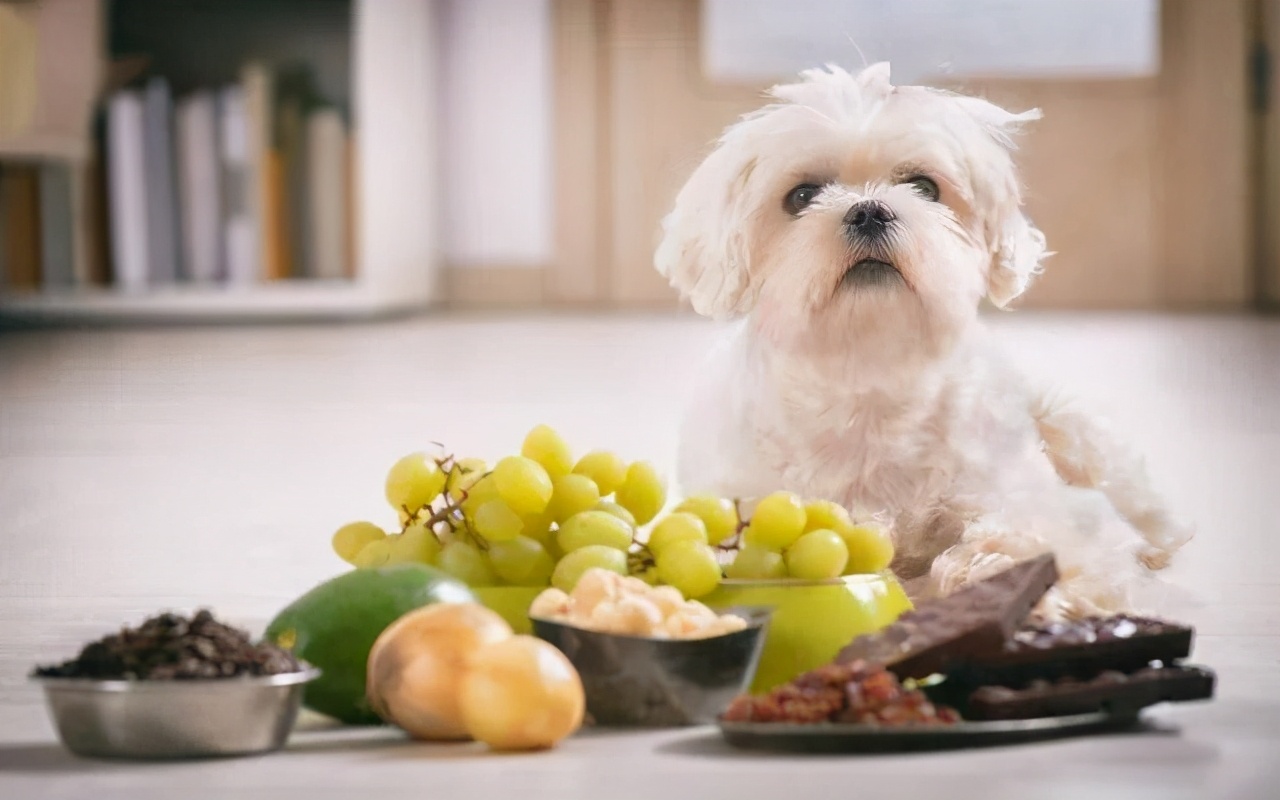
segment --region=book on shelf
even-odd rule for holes
[[[153,76],[147,81],[144,91],[144,121],[143,142],[145,157],[143,165],[147,213],[146,222],[148,241],[148,275],[150,283],[161,285],[177,282],[182,276],[178,223],[176,188],[174,177],[174,150],[172,142],[172,123],[173,105],[169,84],[163,77]]]
[[[81,239],[86,243],[81,255],[86,276],[85,284],[91,286],[107,286],[112,284],[112,265],[109,204],[109,189],[107,171],[106,154],[100,146],[91,151],[90,158],[83,167],[83,204],[76,217],[83,231]]]
[[[9,161],[0,167],[0,268],[3,272],[5,287],[16,289],[34,289],[40,285],[41,244],[39,186],[39,171],[36,165]]]
[[[280,272],[283,277],[305,277],[309,257],[307,235],[308,220],[304,204],[308,191],[306,169],[306,106],[308,95],[305,75],[292,70],[277,75],[276,103],[274,121],[274,154],[278,161],[279,176],[272,176],[280,182],[276,191],[279,213]]]
[[[250,160],[249,127],[244,88],[240,84],[223,87],[217,94],[219,173],[221,192],[220,227],[222,247],[221,275],[227,283],[235,285],[256,283],[261,276],[260,234],[253,218],[257,205],[253,197],[258,189]]]
[[[73,168],[66,163],[45,162],[38,167],[39,220],[40,232],[40,273],[42,285],[48,289],[68,288],[76,285],[78,276],[75,261],[75,241],[77,233],[73,213]]]
[[[145,287],[154,271],[151,266],[152,239],[148,231],[148,214],[150,206],[147,195],[145,139],[145,105],[142,93],[135,89],[125,89],[116,93],[109,101],[106,138],[108,173],[110,234],[114,284],[123,290],[138,290]]]
[[[255,270],[258,280],[270,280],[283,277],[282,266],[274,233],[279,224],[279,209],[273,199],[273,175],[277,170],[272,164],[273,138],[272,133],[273,83],[269,68],[262,63],[252,62],[242,68],[240,79],[243,94],[246,131],[246,158],[250,217],[253,221],[257,251]]]
[[[308,117],[306,139],[306,166],[310,187],[306,197],[307,232],[309,237],[307,273],[311,278],[336,279],[345,277],[348,254],[348,227],[347,208],[349,203],[347,138],[344,123],[338,110],[331,108],[318,108]]]
[[[193,282],[210,283],[218,281],[222,273],[223,243],[221,214],[223,206],[218,143],[218,110],[216,95],[211,90],[202,90],[180,100],[175,109],[175,137],[178,172],[180,225],[184,276]]]

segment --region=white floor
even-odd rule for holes
[[[401,796],[654,797],[723,791],[741,798],[866,793],[957,798],[1267,797],[1280,771],[1280,322],[1228,317],[1014,315],[996,318],[1002,337],[1029,369],[1050,371],[1081,396],[1102,406],[1148,454],[1155,479],[1202,528],[1170,575],[1202,599],[1187,617],[1199,626],[1195,660],[1219,670],[1219,697],[1212,703],[1152,712],[1166,732],[985,751],[914,756],[788,760],[734,754],[705,730],[579,737],[555,753],[490,760],[469,749],[416,746],[371,733],[300,732],[290,752],[260,759],[181,765],[120,765],[78,761],[62,753],[26,673],[34,663],[69,656],[81,642],[160,609],[207,604],[231,619],[256,627],[293,596],[341,569],[326,540],[337,524],[364,516],[388,522],[380,481],[392,459],[435,440],[461,453],[494,457],[515,448],[527,427],[547,421],[579,448],[603,446],[670,465],[681,395],[714,331],[692,319],[536,317],[426,319],[364,326],[108,330],[0,333],[0,797],[293,797]]]

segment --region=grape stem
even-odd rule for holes
[[[441,522],[448,522],[452,528],[452,523],[451,519],[455,512],[460,511],[459,507],[452,505],[447,501],[439,509],[434,511],[431,516],[426,519],[424,523],[425,527],[433,529],[435,525]]]
[[[722,551],[727,552],[740,549],[742,541],[742,536],[743,532],[749,524],[749,519],[743,517],[741,511],[742,502],[740,498],[733,498],[733,502],[739,521],[733,534],[715,547]]]
[[[638,574],[656,566],[656,558],[650,549],[646,544],[633,539],[633,544],[637,549],[627,553],[628,569],[632,574]]]

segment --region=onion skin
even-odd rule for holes
[[[558,649],[546,642],[530,636],[519,635],[482,647],[473,653],[467,671],[460,684],[459,706],[465,726],[474,738],[497,750],[507,751],[549,749],[580,728],[584,719],[585,697],[580,677],[571,663]]]
[[[404,615],[382,632],[371,649],[367,667],[366,695],[371,707],[384,721],[398,726],[415,738],[427,740],[456,741],[471,738],[459,707],[460,682],[467,673],[469,660],[479,650],[513,637],[512,628],[498,614],[478,604],[466,603],[444,603],[421,608]]]

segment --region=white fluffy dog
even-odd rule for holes
[[[707,366],[682,430],[679,477],[683,489],[751,499],[782,488],[881,513],[891,522],[897,554],[893,566],[915,595],[944,594],[1045,550],[1055,551],[1063,578],[1038,611],[1050,618],[1142,609],[1152,576],[1189,537],[1150,487],[1141,463],[1094,421],[1054,402],[1002,359],[980,324],[982,298],[1002,308],[1026,289],[1046,255],[1044,236],[1024,218],[1011,151],[1016,130],[1040,112],[1010,113],[987,101],[924,87],[891,85],[887,64],[876,64],[854,76],[837,68],[804,72],[800,82],[771,89],[772,103],[730,126],[678,195],[656,255],[656,266],[702,315],[737,322]]]

